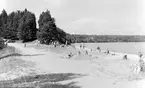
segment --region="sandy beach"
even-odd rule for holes
[[[134,70],[133,72],[133,65],[136,64],[139,59],[137,55],[115,52],[115,55],[110,54],[106,55],[107,54],[103,53],[105,51],[100,52],[96,50],[91,51],[87,49],[88,48],[84,49],[74,48],[72,46],[64,47],[55,47],[43,45],[39,45],[31,43],[28,43],[26,47],[24,47],[24,44],[20,43],[10,43],[7,45],[14,47],[18,50],[19,50],[21,54],[26,55],[30,55],[28,56],[22,56],[18,58],[20,59],[27,62],[31,62],[30,64],[34,63],[34,65],[27,68],[20,73],[14,74],[15,72],[9,76],[9,79],[13,79],[24,75],[29,75],[28,72],[32,73],[33,72],[37,74],[41,74],[60,73],[73,73],[85,75],[85,76],[71,80],[61,81],[58,83],[65,84],[73,82],[77,82],[76,86],[80,86],[80,88],[145,88],[145,81],[143,76],[141,75],[137,76],[135,72]],[[7,74],[3,73],[4,74],[0,74],[0,78],[5,79],[5,78]],[[67,58],[67,57],[70,52],[74,54],[71,58]],[[128,60],[123,60],[123,59],[124,54],[128,56]],[[86,50],[88,50],[88,55],[84,55]],[[79,56],[78,51],[82,52]],[[31,68],[31,70],[27,70]],[[112,52],[111,52],[109,53],[114,53]]]

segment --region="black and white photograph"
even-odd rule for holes
[[[145,0],[0,0],[0,88],[145,88]]]

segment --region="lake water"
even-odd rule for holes
[[[133,54],[138,54],[139,50],[140,51],[144,52],[145,55],[145,42],[130,42],[132,43],[128,42],[130,43],[86,43],[86,46],[89,48],[93,48],[94,49],[98,47],[99,45],[100,47],[100,48],[104,50],[108,49],[115,52],[119,52]],[[75,44],[78,45],[80,44]]]

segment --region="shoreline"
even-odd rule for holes
[[[144,42],[140,43],[141,42],[135,43],[137,42],[134,42],[130,43],[77,43],[72,45],[75,45],[80,46],[78,45],[83,44],[87,46],[88,47],[94,49],[92,48],[96,49],[99,45],[102,50],[107,50],[108,49],[113,52],[117,52],[130,54],[134,54],[139,55],[137,54],[141,51],[142,53],[143,51],[145,55],[145,46]]]
[[[126,53],[115,51],[109,50],[109,54],[108,55],[112,54],[116,53],[114,54],[121,55],[128,55],[139,56],[136,54]],[[102,48],[100,53],[102,53],[106,54],[107,49],[105,50],[103,49],[102,51]],[[84,48],[84,50],[89,50],[90,53],[91,51],[91,49],[93,48]],[[82,49],[78,47],[80,46],[76,47],[79,51],[80,50]],[[99,52],[96,48],[95,50],[92,51],[94,51]]]

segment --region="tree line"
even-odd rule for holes
[[[36,39],[36,34],[37,30],[36,25],[36,21],[35,21],[36,19],[34,14],[29,11],[28,12],[26,8],[24,11],[21,11],[13,12],[9,14],[7,14],[7,13],[4,9],[0,15],[0,33],[1,37],[5,38],[6,39],[19,40],[28,41]]]
[[[81,42],[86,43],[91,43],[106,42],[145,42],[145,36],[143,35],[85,35],[75,34],[70,35],[72,36],[72,41],[70,42],[77,43],[83,43]]]
[[[41,43],[46,44],[50,44],[52,42],[57,41],[62,44],[63,44],[67,41],[69,41],[69,39],[67,37],[68,33],[64,32],[63,30],[56,26],[55,21],[56,20],[52,17],[51,16],[50,11],[46,10],[48,11],[43,12],[40,14],[38,22],[39,28],[36,28],[36,19],[35,14],[31,12],[26,9],[23,11],[19,11],[11,12],[9,15],[4,9],[0,15],[0,36],[6,39],[17,40],[22,40],[24,42],[32,41],[33,40],[38,39]]]
[[[37,39],[43,44],[51,44],[51,43],[56,41],[60,43],[61,44],[65,44],[66,42],[69,44],[74,43],[78,43],[85,42],[83,43],[92,42],[92,43],[99,42],[145,42],[145,36],[135,35],[137,36],[129,35],[89,35],[71,34],[67,33],[60,28],[56,26],[55,20],[51,15],[49,10],[45,10],[47,11],[41,13],[39,17],[38,22],[39,28],[36,28],[36,19],[35,14],[25,9],[24,11],[20,11],[20,10],[12,12],[9,14],[4,10],[1,12],[0,17],[0,36],[6,39],[17,40],[21,40],[24,42],[32,41],[36,39]]]

